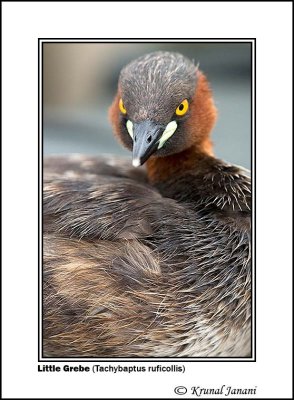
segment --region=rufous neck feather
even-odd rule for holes
[[[197,83],[194,96],[190,109],[190,117],[185,123],[185,129],[187,133],[187,146],[185,151],[165,157],[160,157],[152,156],[147,162],[147,171],[150,182],[154,183],[166,180],[186,170],[197,167],[197,161],[206,156],[213,156],[212,142],[210,138],[210,134],[214,126],[217,115],[217,110],[214,104],[212,93],[205,75],[201,71],[197,71]]]

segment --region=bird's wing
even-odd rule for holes
[[[173,199],[163,197],[156,189],[138,179],[132,178],[126,170],[123,176],[102,172],[104,167],[100,162],[87,158],[82,162],[66,158],[45,161],[44,176],[43,221],[43,332],[44,355],[49,356],[147,356],[166,356],[199,354],[208,356],[212,346],[208,339],[210,334],[214,337],[211,311],[217,298],[226,298],[230,284],[242,291],[248,290],[247,267],[249,261],[248,235],[234,232],[228,224],[199,214]],[[234,318],[235,323],[244,325],[246,308],[239,309],[233,301],[225,308],[230,318]],[[192,330],[199,346],[193,347],[186,333]],[[210,322],[203,327],[203,320]],[[234,334],[235,342],[240,339]]]
[[[123,178],[122,177],[130,178],[139,182],[147,182],[147,177],[145,168],[136,169],[131,166],[130,160],[109,155],[101,156],[97,157],[79,154],[71,154],[69,155],[57,155],[45,156],[43,164],[44,176],[50,177],[77,178],[91,179],[99,175],[104,176]]]

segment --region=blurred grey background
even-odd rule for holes
[[[176,51],[181,53],[200,64],[200,68],[207,76],[213,90],[218,113],[218,120],[212,136],[216,156],[230,162],[250,168],[251,148],[251,43],[112,43],[43,43],[43,138],[44,154],[63,153],[114,154],[131,157],[130,153],[121,147],[113,136],[108,117],[108,109],[115,95],[119,72],[122,67],[133,59],[146,53],[158,50]]]

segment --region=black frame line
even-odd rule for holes
[[[193,362],[256,362],[256,167],[256,56],[256,38],[222,38],[218,39],[212,38],[175,38],[167,39],[159,38],[155,39],[129,38],[131,39],[103,38],[38,38],[38,197],[38,296],[38,362],[109,362],[113,363],[138,362],[176,362],[180,363]],[[251,43],[251,133],[250,137],[251,145],[251,170],[253,198],[253,208],[251,217],[252,227],[252,254],[253,255],[251,289],[252,295],[251,302],[252,308],[251,323],[251,357],[246,357],[156,357],[152,358],[148,357],[73,357],[69,358],[63,357],[48,357],[44,358],[41,347],[43,328],[43,320],[40,316],[41,309],[43,314],[43,270],[42,266],[43,256],[43,221],[42,217],[43,205],[43,158],[44,154],[43,147],[43,51],[43,44],[48,43],[65,43],[69,44],[86,43],[101,44],[105,43],[114,44],[159,43]],[[42,300],[42,306],[39,305]]]

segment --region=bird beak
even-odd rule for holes
[[[149,120],[146,120],[141,122],[132,124],[131,133],[128,124],[127,127],[130,134],[133,138],[133,166],[137,167],[145,163],[150,156],[158,149],[159,143],[165,127],[159,124]]]

